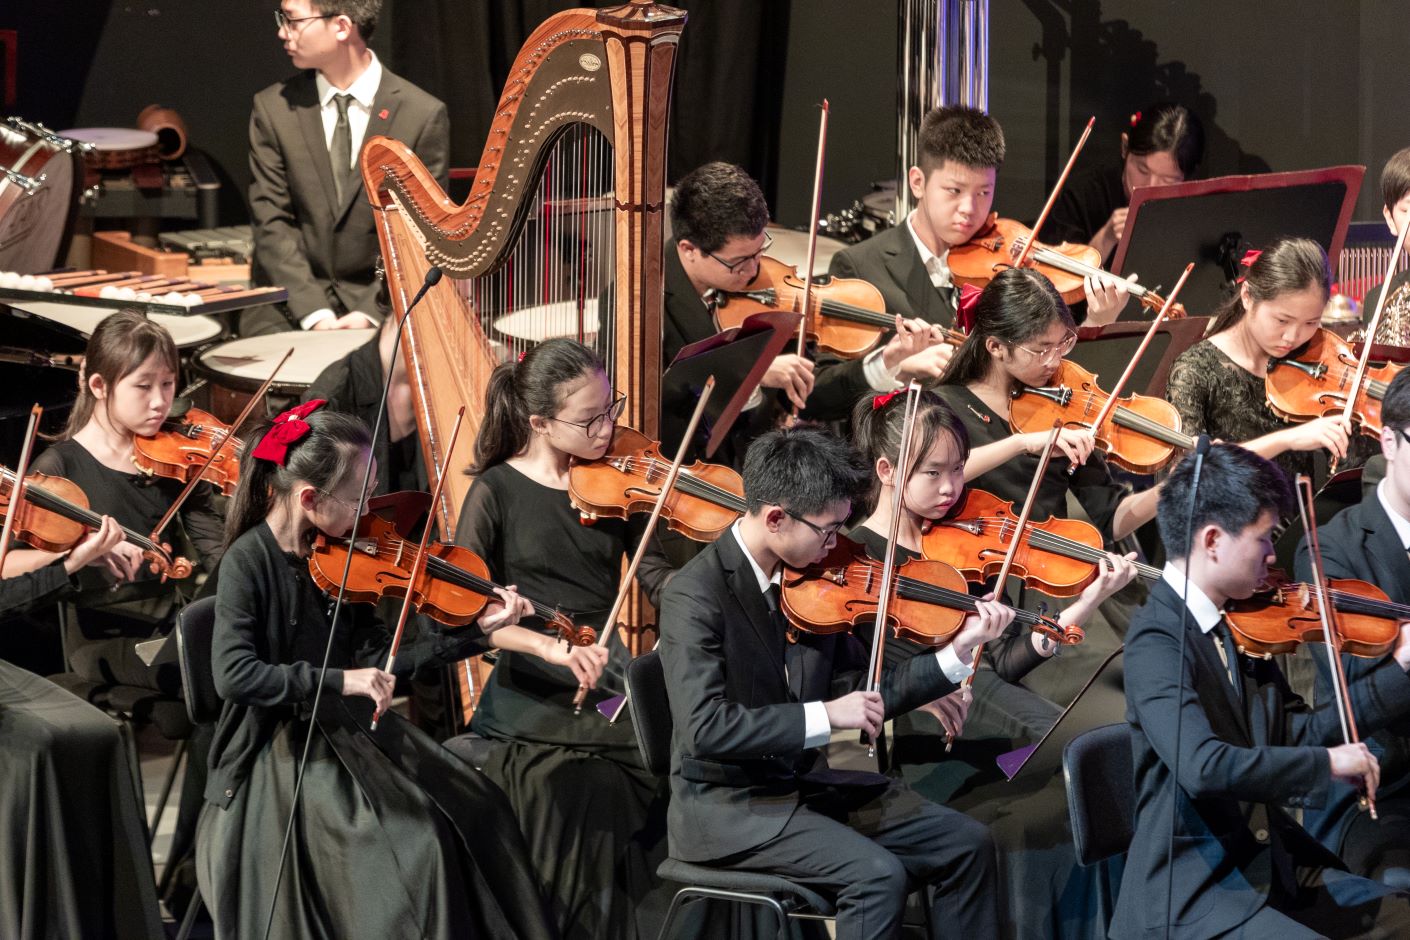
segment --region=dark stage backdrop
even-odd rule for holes
[[[1230,6],[1226,0],[992,0],[991,107],[1006,129],[1010,156],[1000,176],[1000,209],[1019,218],[1032,218],[1088,114],[1099,119],[1083,165],[1115,161],[1119,132],[1128,113],[1159,96],[1194,106],[1210,131],[1207,175],[1359,162],[1371,167],[1355,216],[1380,217],[1374,177],[1389,154],[1410,143],[1410,125],[1398,63],[1410,30],[1410,0],[1303,0]],[[690,16],[680,50],[671,137],[671,176],[714,158],[738,161],[762,180],[778,220],[798,226],[806,221],[817,120],[816,103],[826,95],[833,105],[824,208],[838,209],[866,192],[870,181],[893,175],[897,0],[679,0]],[[158,101],[184,114],[194,143],[207,151],[229,184],[223,206],[225,221],[243,221],[249,101],[256,91],[291,71],[275,36],[271,0],[0,0],[0,28],[19,30],[19,100],[13,112],[57,126],[130,126],[141,107]],[[455,166],[477,164],[490,112],[512,58],[530,29],[567,0],[388,0],[373,44],[388,65],[450,103]]]

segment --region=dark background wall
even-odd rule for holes
[[[1401,53],[1410,37],[1410,0],[1287,0],[1274,4],[1230,4],[1225,0],[1060,0],[992,0],[991,109],[1006,129],[1010,156],[1001,174],[999,209],[1022,219],[1034,215],[1088,114],[1099,119],[1083,165],[1116,159],[1117,136],[1130,112],[1159,97],[1191,105],[1205,120],[1210,139],[1206,175],[1362,162],[1370,168],[1356,218],[1378,216],[1375,176],[1389,153],[1410,142]],[[682,46],[673,131],[672,176],[712,157],[739,160],[764,181],[778,220],[796,225],[806,222],[819,99],[829,97],[833,112],[823,208],[841,208],[895,171],[896,0],[694,0]],[[184,114],[194,143],[209,153],[229,184],[222,208],[228,222],[243,215],[247,110],[254,91],[290,73],[274,32],[271,0],[3,0],[0,27],[20,30],[18,114],[56,126],[129,126],[142,106],[159,101]],[[374,45],[386,63],[451,103],[454,164],[476,163],[488,108],[521,39],[542,18],[571,4],[557,0],[388,0]]]

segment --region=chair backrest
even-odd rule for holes
[[[667,776],[670,772],[671,742],[673,727],[663,667],[658,651],[652,650],[638,656],[629,662],[626,671],[627,698],[631,716],[643,762],[649,771],[658,776]]]
[[[215,687],[212,664],[212,642],[215,619],[216,597],[210,596],[191,602],[178,613],[175,627],[178,659],[187,712],[193,723],[206,723],[216,721],[220,716],[222,704]]]
[[[1133,835],[1134,795],[1133,765],[1129,724],[1117,723],[1096,728],[1082,733],[1069,742],[1063,752],[1063,766],[1070,820],[1077,857],[1081,864],[1090,865],[1127,850]]]

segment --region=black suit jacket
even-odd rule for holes
[[[1380,587],[1394,603],[1410,604],[1410,559],[1374,489],[1366,493],[1362,502],[1342,511],[1317,530],[1327,578],[1348,578],[1364,580]],[[1410,794],[1410,715],[1406,715],[1366,741],[1380,762],[1381,780],[1377,796],[1382,799]],[[1359,811],[1357,794],[1348,786],[1337,783],[1325,808],[1305,815],[1304,825],[1333,851],[1340,852],[1347,825]],[[1318,645],[1313,659],[1318,668],[1317,701],[1331,701],[1332,693],[1324,647]],[[1349,682],[1354,682],[1380,666],[1376,660],[1346,655],[1342,659]],[[1306,536],[1298,544],[1295,562],[1295,576],[1299,581],[1310,582],[1312,575]]]
[[[802,634],[787,668],[801,670],[799,696],[791,695],[785,671],[785,636],[772,620],[754,573],[735,536],[727,531],[673,577],[662,593],[660,653],[666,675],[674,728],[668,831],[672,856],[700,862],[748,851],[778,835],[799,804],[799,788],[810,781],[840,786],[885,782],[877,775],[829,771],[822,749],[805,749],[805,702],[832,699],[862,686],[868,651],[850,633],[825,636]],[[943,675],[934,656],[917,656],[884,674],[882,692],[888,716],[908,711],[958,688]]]
[[[1182,600],[1163,580],[1155,584],[1145,605],[1135,615],[1125,643],[1125,682],[1136,788],[1135,830],[1109,935],[1114,938],[1163,937],[1167,903],[1167,851],[1174,839],[1170,937],[1210,937],[1244,924],[1267,903],[1270,890],[1292,891],[1295,865],[1337,865],[1337,860],[1298,826],[1283,807],[1317,808],[1327,801],[1331,780],[1327,751],[1340,731],[1337,718],[1329,708],[1311,709],[1291,691],[1275,662],[1241,657],[1242,705],[1212,640],[1188,617],[1183,663],[1178,656]],[[1359,722],[1372,729],[1410,704],[1410,679],[1391,659],[1363,677],[1351,690]],[[1179,777],[1174,776],[1179,724]]]
[[[828,271],[834,277],[859,278],[876,286],[882,294],[887,312],[910,318],[917,317],[947,328],[954,327],[955,311],[952,296],[935,288],[923,264],[908,224],[903,223],[834,254]],[[806,417],[817,420],[846,419],[858,398],[873,392],[864,376],[861,359],[841,360],[826,358],[819,361],[815,377],[815,387]],[[883,343],[891,337],[889,331],[882,339]]]
[[[373,266],[379,250],[371,209],[358,171],[341,201],[335,201],[333,178],[319,108],[314,72],[308,71],[264,89],[254,96],[250,125],[250,205],[254,234],[253,275],[257,283],[281,286],[289,291],[288,309],[295,322],[281,326],[292,329],[304,316],[326,306],[340,313],[358,310],[377,320],[378,283]],[[363,141],[377,135],[388,136],[408,143],[444,189],[448,178],[448,119],[445,104],[384,68]],[[241,334],[268,331],[272,308],[256,308],[241,317]]]

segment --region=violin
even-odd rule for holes
[[[1320,612],[1322,593],[1310,584],[1294,583],[1275,587],[1245,600],[1230,601],[1224,612],[1240,651],[1246,655],[1265,658],[1295,651],[1299,643],[1326,641]],[[1368,582],[1352,579],[1332,579],[1327,584],[1341,635],[1341,651],[1359,657],[1378,658],[1389,652],[1399,639],[1399,623],[1410,619],[1410,605],[1393,604],[1382,590]]]
[[[992,212],[985,225],[969,242],[951,248],[947,258],[953,281],[958,285],[969,284],[982,288],[999,272],[1016,264],[1033,231],[1015,220],[1001,218]],[[1069,305],[1084,300],[1084,277],[1107,274],[1101,267],[1101,254],[1090,246],[1063,242],[1055,246],[1034,243],[1025,263],[1047,277]],[[1154,291],[1135,283],[1128,283],[1127,289],[1130,296],[1136,298],[1142,306],[1154,311],[1165,306],[1165,300]],[[1177,319],[1187,315],[1183,305],[1171,304],[1167,317]]]
[[[618,426],[610,450],[600,459],[573,463],[569,472],[569,493],[572,504],[589,520],[602,517],[627,519],[632,514],[652,511],[672,463],[660,455],[660,445],[634,429]],[[728,467],[698,461],[680,470],[674,486],[663,504],[661,513],[668,521],[669,527],[696,541],[713,541],[746,511],[740,475]]]
[[[875,347],[883,333],[895,327],[895,315],[887,313],[881,292],[865,280],[814,276],[807,311],[801,310],[806,284],[793,266],[768,256],[761,256],[757,274],[741,292],[721,293],[715,310],[721,331],[740,325],[749,315],[767,311],[791,311],[804,313],[803,334],[820,349],[844,359],[858,359]]]
[[[935,522],[921,540],[924,558],[943,562],[959,570],[971,583],[983,583],[1000,571],[1018,523],[1012,502],[1004,501],[986,491],[968,488],[950,517]],[[1101,535],[1093,525],[1080,520],[1051,517],[1043,522],[1027,522],[1024,543],[1018,546],[1011,573],[1022,578],[1024,584],[1056,598],[1076,596],[1096,578],[1099,564],[1105,557]]]
[[[210,461],[209,466],[201,476],[227,496],[232,495],[239,481],[239,454],[244,442],[234,437],[210,462],[211,453],[231,434],[231,428],[207,412],[192,407],[179,419],[169,418],[158,432],[150,437],[136,436],[133,440],[133,462],[147,475],[173,479],[184,483]]]
[[[361,517],[351,541],[319,534],[309,559],[309,574],[322,592],[337,593],[350,552],[351,558],[345,596],[353,603],[376,603],[383,597],[406,598],[410,592],[413,607],[435,620],[450,627],[466,626],[479,617],[499,586],[489,579],[486,563],[468,548],[436,542],[428,546],[424,570],[414,585],[410,585],[410,568],[418,546],[402,538],[392,523],[372,513]],[[578,627],[560,611],[531,600],[535,614],[543,619],[560,637],[572,645],[585,646],[596,641],[596,631],[589,627]]]
[[[1288,357],[1270,359],[1265,378],[1265,392],[1271,409],[1286,420],[1305,421],[1342,411],[1348,402],[1348,388],[1354,380],[1358,365],[1358,359],[1347,342],[1330,330],[1320,329],[1301,350]],[[1403,366],[1391,362],[1376,366],[1368,366],[1362,388],[1356,392],[1352,413],[1363,433],[1378,437],[1382,427],[1380,410],[1389,382]]]
[[[23,488],[24,505],[18,509],[11,525],[11,535],[33,547],[47,552],[67,552],[102,524],[102,515],[91,510],[86,496],[76,484],[66,478],[33,473],[25,476]],[[192,573],[193,564],[185,558],[172,556],[171,547],[123,527],[124,541],[137,546],[152,573],[167,578],[184,579]],[[14,471],[0,466],[0,515],[9,517],[16,477]]]
[[[1025,387],[1014,393],[1010,408],[1010,423],[1015,432],[1024,433],[1047,430],[1056,422],[1068,427],[1078,427],[1094,431],[1096,442],[1112,463],[1134,473],[1153,474],[1169,464],[1178,449],[1191,450],[1195,445],[1194,439],[1180,432],[1181,420],[1176,407],[1164,399],[1135,394],[1125,395],[1098,428],[1092,427],[1109,401],[1109,395],[1097,385],[1095,375],[1072,361],[1062,360],[1049,385],[1039,388]]]
[[[805,569],[786,568],[782,578],[781,609],[796,630],[823,635],[845,632],[865,622],[876,621],[883,562],[873,559],[862,545],[841,536],[823,560]],[[964,576],[952,566],[932,560],[914,559],[898,562],[886,619],[895,636],[937,648],[948,644],[964,623],[965,617],[976,610],[976,599],[968,593]],[[1075,644],[1083,638],[1079,627],[1067,630],[1050,618],[1017,608],[1014,620],[1063,644]]]

